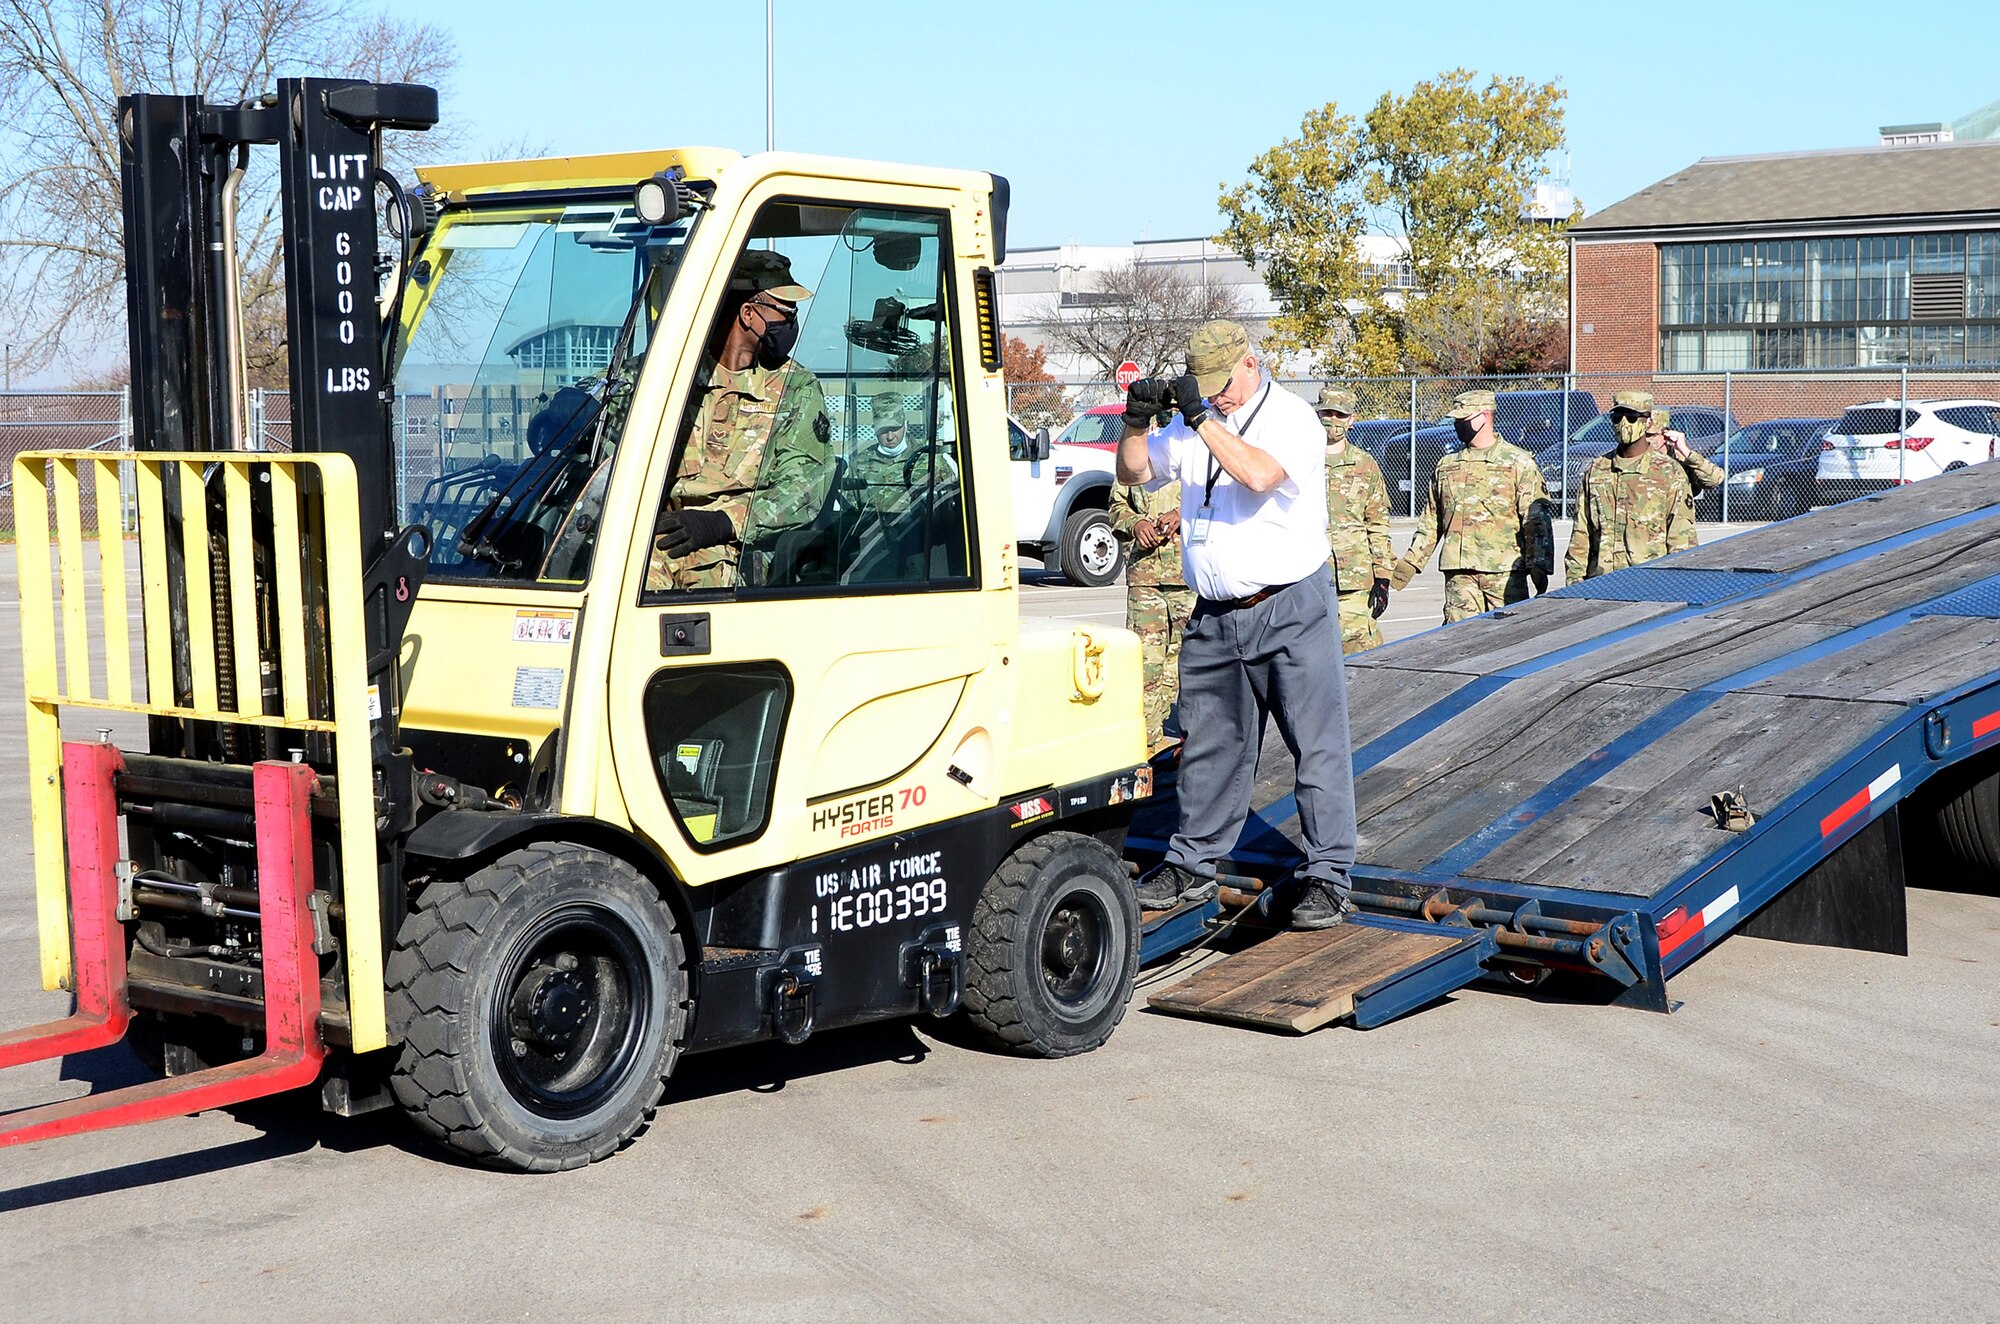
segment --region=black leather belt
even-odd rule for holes
[[[1270,586],[1244,597],[1232,599],[1204,599],[1203,604],[1214,610],[1231,611],[1254,606],[1294,586],[1298,581],[1292,583]]]

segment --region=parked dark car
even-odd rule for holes
[[[1564,447],[1559,444],[1545,448],[1535,456],[1559,516],[1568,512],[1570,494],[1591,462],[1597,457],[1609,453],[1616,445],[1609,416],[1598,416],[1573,433],[1567,447],[1567,468]],[[1663,402],[1661,406],[1671,411],[1671,427],[1683,433],[1692,449],[1705,453],[1740,425],[1723,410],[1707,406],[1681,406]]]
[[[1839,420],[1826,420],[1815,428],[1804,451],[1799,455],[1767,464],[1746,498],[1751,509],[1771,512],[1769,518],[1782,519],[1805,513],[1816,506],[1828,503],[1819,478],[1819,459],[1824,440]],[[1735,497],[1732,493],[1731,514],[1735,518]]]
[[[1789,483],[1791,500],[1780,503],[1780,488],[1762,486],[1766,472],[1773,466],[1805,457],[1817,464],[1821,441],[1835,420],[1815,418],[1785,418],[1749,424],[1706,450],[1707,457],[1727,471],[1727,517],[1732,520],[1763,520],[1784,518],[1809,508],[1812,484]],[[1695,510],[1699,520],[1718,520],[1724,517],[1724,489],[1712,488],[1696,495]]]
[[[1504,439],[1532,453],[1538,452],[1551,444],[1559,444],[1564,436],[1571,436],[1601,414],[1594,395],[1586,390],[1503,390],[1496,393],[1495,428]]]
[[[1350,427],[1349,441],[1380,461],[1386,446],[1396,438],[1407,437],[1412,429],[1412,423],[1406,419],[1370,419],[1355,421]],[[1418,424],[1419,429],[1429,424]]]
[[[1460,447],[1453,426],[1447,425],[1427,425],[1414,433],[1402,432],[1391,438],[1377,457],[1383,471],[1392,516],[1412,516],[1421,506],[1439,460],[1447,453]],[[1413,441],[1415,449],[1415,464],[1413,470],[1411,456]]]

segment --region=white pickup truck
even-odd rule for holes
[[[1059,574],[1076,586],[1099,587],[1114,583],[1120,568],[1120,550],[1111,530],[1108,512],[1116,454],[1110,449],[1052,444],[1047,428],[1031,432],[1009,418],[1009,437],[1013,476],[1015,542],[1022,554],[1039,559],[1046,570]]]

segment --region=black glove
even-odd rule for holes
[[[1198,430],[1200,424],[1213,414],[1202,397],[1194,375],[1186,374],[1173,380],[1170,384],[1175,404],[1190,430]]]
[[[1549,577],[1547,573],[1539,571],[1530,572],[1529,578],[1537,596],[1548,593],[1548,583]]]
[[[1378,578],[1373,581],[1368,600],[1371,618],[1379,619],[1386,611],[1389,601],[1390,584],[1388,580]]]
[[[1146,430],[1159,415],[1169,413],[1172,407],[1171,391],[1168,383],[1157,379],[1142,379],[1133,383],[1127,390],[1127,400],[1123,420],[1127,426],[1136,430]]]
[[[726,513],[712,510],[691,509],[664,511],[655,526],[655,544],[658,549],[677,559],[705,547],[727,543],[735,538],[733,525]]]

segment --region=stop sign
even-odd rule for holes
[[[1119,389],[1128,389],[1141,378],[1141,371],[1135,362],[1127,360],[1119,364],[1114,375],[1114,380]]]

